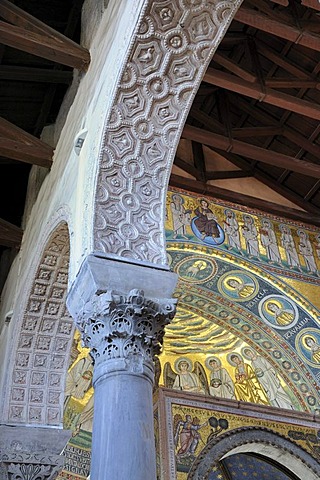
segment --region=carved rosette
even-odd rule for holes
[[[1,480],[54,480],[63,468],[64,461],[64,457],[57,455],[49,455],[26,453],[0,453],[0,459],[1,461],[0,466]]]
[[[142,373],[145,365],[152,369],[153,356],[160,352],[164,334],[164,328],[174,316],[176,307],[176,299],[163,299],[159,300],[146,298],[142,290],[134,289],[127,294],[120,294],[113,291],[109,291],[94,295],[92,299],[86,303],[76,322],[82,334],[84,344],[91,349],[91,355],[96,366],[95,371],[103,363],[103,371],[119,370],[125,370],[129,372]]]

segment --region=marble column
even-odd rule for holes
[[[71,436],[71,432],[63,429],[32,426],[28,426],[0,425],[0,480],[51,480],[55,479],[62,469],[64,464],[64,458],[61,454],[64,448]]]
[[[165,327],[175,315],[176,300],[171,298],[178,277],[167,269],[119,259],[89,255],[83,264],[75,281],[70,290],[67,302],[68,308],[82,334],[84,345],[90,348],[94,364],[93,384],[94,388],[94,413],[90,480],[97,480],[155,480],[156,476],[152,394],[154,371],[153,356],[160,352]]]

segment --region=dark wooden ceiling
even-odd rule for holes
[[[210,193],[232,200],[285,214],[320,225],[320,78],[320,3],[316,0],[245,0],[213,58],[197,94],[182,135],[190,143],[190,154],[185,158],[177,155],[174,163],[190,177],[171,175],[171,184],[193,190]],[[0,289],[13,255],[18,251],[22,233],[22,220],[28,176],[32,163],[50,168],[53,149],[39,140],[43,128],[55,122],[65,93],[71,82],[73,68],[85,70],[89,62],[89,53],[79,46],[82,0],[0,0],[0,87],[1,91],[0,112],[0,255]],[[212,186],[213,180],[241,178],[254,177],[304,210],[285,209],[281,204],[275,205],[259,199]],[[209,155],[205,156],[203,146],[221,155],[234,165],[234,169],[215,171]],[[23,10],[15,11],[15,6]]]
[[[304,219],[319,225],[320,215],[320,77],[320,5],[319,1],[281,0],[277,1],[263,0],[245,0],[213,58],[198,92],[181,137],[192,141],[193,161],[176,157],[175,164],[197,180],[197,183],[173,177],[171,182],[178,186],[196,189],[203,192],[205,183],[209,194],[216,190],[207,186],[207,181],[235,178],[254,177],[308,213]],[[209,159],[203,156],[203,144],[220,154],[235,166],[235,171],[214,171]],[[230,191],[230,198],[237,202],[237,195]],[[264,205],[254,199],[251,205]]]

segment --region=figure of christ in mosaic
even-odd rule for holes
[[[249,364],[245,363],[241,355],[234,353],[228,355],[228,359],[229,363],[235,367],[234,376],[235,374],[235,393],[238,400],[255,403],[269,405],[269,400],[253,369]]]
[[[186,226],[190,224],[191,220],[190,213],[193,211],[189,210],[186,210],[184,206],[184,200],[182,196],[178,194],[173,194],[171,204],[170,202],[170,207],[172,215],[173,229],[173,238],[181,237],[182,238],[187,239],[186,232]]]
[[[201,438],[199,431],[200,429],[208,424],[208,421],[201,423],[197,417],[192,418],[192,416],[187,414],[184,421],[180,414],[176,414],[174,418],[174,436],[175,446],[178,447],[177,455],[178,459],[181,458],[194,455],[198,445]]]
[[[299,257],[297,252],[292,234],[288,226],[284,224],[280,224],[279,229],[281,233],[280,241],[283,248],[284,248],[288,264],[290,269],[297,268],[301,271],[300,266]]]
[[[283,388],[275,370],[268,360],[257,354],[254,350],[245,347],[242,351],[243,356],[249,360],[260,383],[264,389],[271,405],[277,407],[287,409],[294,409],[290,399],[290,398]]]
[[[246,250],[249,258],[255,257],[259,258],[258,232],[256,227],[254,223],[254,219],[248,215],[243,215],[244,224],[242,227],[242,234],[245,240],[246,246]]]
[[[203,368],[200,369],[200,364],[196,361],[195,370],[192,370],[192,363],[189,359],[185,358],[179,358],[175,363],[175,368],[178,373],[175,378],[172,388],[178,390],[197,393],[205,394],[207,389],[203,383],[203,378],[205,375],[203,372]],[[199,369],[199,372],[194,371]]]
[[[266,249],[266,254],[270,263],[281,263],[281,258],[278,247],[277,242],[276,236],[272,225],[269,219],[262,219],[262,226],[260,230],[260,239],[262,246]]]
[[[206,360],[206,364],[209,370],[211,370],[210,376],[209,391],[210,395],[217,397],[224,398],[235,399],[235,389],[234,384],[227,370],[222,367],[220,359],[216,357],[210,357]]]
[[[207,237],[218,238],[220,234],[217,221],[215,216],[213,212],[209,207],[209,203],[204,199],[200,199],[200,206],[196,208],[195,213],[197,217],[194,222],[197,228],[201,234],[203,240]]]
[[[227,240],[229,245],[228,249],[234,248],[240,252],[242,254],[241,247],[239,229],[239,225],[236,218],[235,213],[231,210],[226,208],[225,213],[225,218],[223,226],[224,231],[227,236]]]
[[[303,256],[307,270],[311,273],[317,273],[317,267],[316,265],[311,242],[310,242],[308,234],[303,230],[299,229],[297,233],[299,237],[299,242],[298,246],[299,250],[299,253]]]

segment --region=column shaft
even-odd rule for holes
[[[123,480],[127,479],[134,480],[150,480],[156,478],[155,455],[155,447],[153,423],[152,392],[152,386],[150,381],[141,375],[115,373],[102,380],[95,386],[93,435],[91,469],[91,480]]]

